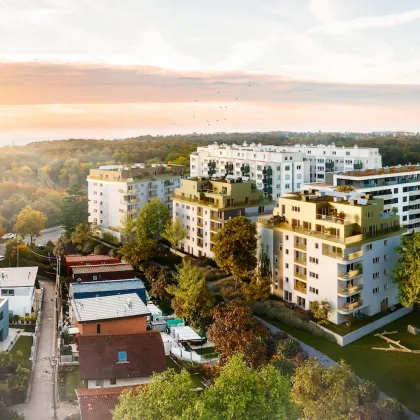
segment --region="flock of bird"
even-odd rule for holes
[[[228,106],[221,106],[218,108],[223,109],[228,109]],[[211,126],[210,122],[211,122],[211,121],[207,119],[206,122],[208,126]],[[218,118],[217,120],[213,121],[212,122],[213,123],[221,122],[220,121]],[[223,119],[222,121],[227,121],[227,119],[223,114]],[[195,99],[194,102],[199,102],[199,100],[197,99]],[[236,97],[236,101],[239,101],[239,97]],[[191,116],[195,119],[196,118],[195,115],[193,115]],[[249,84],[248,83],[248,87],[250,87],[253,85]],[[217,91],[217,94],[220,95],[220,91]],[[173,122],[173,125],[176,125],[176,122]]]

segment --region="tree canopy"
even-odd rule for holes
[[[15,229],[21,236],[29,235],[31,243],[33,243],[33,240],[40,234],[41,230],[45,229],[47,221],[47,218],[45,214],[39,211],[33,209],[28,205],[18,213]]]
[[[170,220],[167,224],[164,231],[162,233],[162,237],[170,242],[171,246],[176,249],[178,245],[181,240],[187,237],[187,232],[182,222],[177,218],[174,220]]]
[[[61,206],[60,224],[61,224],[67,234],[71,234],[79,224],[86,222],[88,218],[88,202],[85,192],[80,184],[74,184],[66,190],[66,195]]]
[[[137,220],[137,233],[138,241],[149,239],[158,240],[168,224],[170,217],[169,209],[158,197],[154,197],[141,208]]]

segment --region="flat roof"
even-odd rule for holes
[[[133,271],[133,267],[129,264],[123,263],[117,263],[115,264],[106,264],[92,265],[72,266],[72,271],[74,275],[79,274],[99,273],[110,272]]]
[[[341,176],[346,176],[358,178],[364,178],[374,176],[397,176],[400,174],[405,174],[407,175],[412,172],[420,172],[420,164],[416,164],[414,165],[408,165],[400,166],[402,165],[395,166],[376,169],[355,170],[351,171],[342,172],[338,172],[334,175]]]
[[[176,339],[180,341],[201,340],[204,338],[200,336],[190,327],[188,326],[173,326],[175,327],[170,327],[171,335],[173,335]]]
[[[35,266],[31,267],[20,267],[0,268],[0,288],[15,287],[27,287],[34,286],[38,271],[38,267]]]
[[[71,299],[71,305],[78,322],[89,322],[91,321],[124,318],[136,316],[141,316],[150,315],[150,312],[146,306],[136,293],[130,293],[128,294],[116,295],[77,299]]]
[[[90,282],[72,283],[70,284],[70,288],[73,293],[78,293],[89,292],[91,293],[109,291],[120,291],[136,289],[144,289],[144,285],[142,281],[136,278],[132,279],[120,280],[111,280]]]

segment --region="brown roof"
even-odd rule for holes
[[[82,420],[112,420],[112,411],[118,403],[119,396],[126,390],[134,389],[138,386],[124,386],[120,387],[101,388],[81,389],[76,389],[75,391],[79,402]]]
[[[104,264],[96,265],[74,266],[71,267],[73,274],[83,274],[111,272],[134,271],[132,265],[123,263],[119,263],[117,264]]]
[[[81,262],[100,261],[104,261],[115,260],[116,258],[105,255],[101,255],[91,254],[86,256],[80,255],[66,255],[64,258],[67,264],[68,263]]]
[[[79,353],[80,378],[84,380],[97,379],[109,379],[147,377],[151,376],[155,372],[163,372],[166,368],[166,361],[163,342],[159,331],[147,331],[142,333],[122,335],[115,335],[79,336]],[[127,352],[127,363],[118,363],[118,352]]]

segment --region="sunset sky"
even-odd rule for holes
[[[299,130],[319,130],[364,131],[399,130],[420,131],[420,3],[416,0],[212,0],[0,0],[0,144],[33,140],[75,137],[110,138],[149,133],[154,134],[227,131]]]

